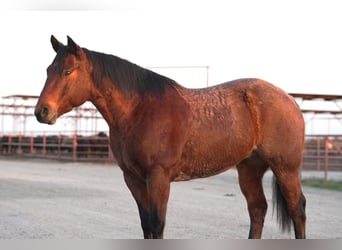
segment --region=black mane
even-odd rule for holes
[[[166,86],[174,86],[178,84],[174,80],[158,74],[150,70],[141,67],[128,61],[112,55],[91,51],[83,48],[93,67],[93,76],[95,84],[97,85],[101,84],[102,80],[106,78],[110,79],[117,86],[119,90],[126,94],[130,94],[134,92],[143,95],[150,93],[157,94],[163,94]]]

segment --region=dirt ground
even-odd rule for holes
[[[131,239],[142,238],[142,233],[136,205],[124,182],[121,171],[117,166],[98,164],[67,163],[40,161],[36,160],[24,161],[0,159],[0,239]],[[220,175],[209,178],[182,182],[172,183],[164,238],[181,239],[243,239],[247,237],[249,228],[249,220],[245,200],[240,191],[235,170],[230,170]],[[304,187],[304,192],[307,199],[307,238],[323,239],[342,238],[342,192],[330,191]],[[276,217],[272,217],[271,186],[272,173],[268,172],[264,179],[265,192],[269,205],[262,238],[294,238],[293,233],[282,233],[276,222]],[[342,179],[342,173],[329,173],[329,178]],[[314,172],[303,172],[303,178],[318,174]]]

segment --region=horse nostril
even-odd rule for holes
[[[57,118],[56,112],[53,105],[52,107],[48,104],[44,104],[46,105],[38,105],[35,110],[34,114],[35,114],[37,120],[41,123],[54,124]]]
[[[40,108],[35,110],[35,116],[37,117],[38,121],[42,121],[42,119],[43,119],[49,115],[49,108],[46,106],[44,106]]]
[[[44,106],[44,108],[43,106],[40,112],[40,116],[43,118],[47,116],[48,116],[49,111],[48,107]]]

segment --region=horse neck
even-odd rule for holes
[[[124,123],[124,118],[129,116],[130,113],[138,101],[139,97],[133,94],[128,98],[125,94],[119,91],[114,84],[110,81],[105,81],[99,86],[94,86],[91,96],[90,100],[102,115],[108,124],[110,128],[117,127],[122,123]]]

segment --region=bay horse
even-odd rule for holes
[[[241,79],[202,89],[186,89],[173,80],[115,56],[89,50],[78,45],[68,36],[66,46],[51,35],[51,44],[57,55],[47,70],[47,79],[35,109],[35,116],[40,123],[54,124],[59,116],[88,101],[93,103],[108,124],[110,132],[110,147],[124,175],[124,179],[138,206],[144,238],[163,238],[168,198],[172,181],[183,181],[215,175],[236,166],[240,188],[246,199],[250,220],[249,238],[261,238],[264,219],[268,205],[263,191],[262,178],[267,169],[271,169],[274,175],[273,202],[277,209],[278,222],[283,230],[290,230],[293,222],[295,238],[305,238],[305,198],[302,192],[300,177],[300,167],[304,142],[304,123],[302,114],[292,97],[279,88],[265,81],[258,79]]]

